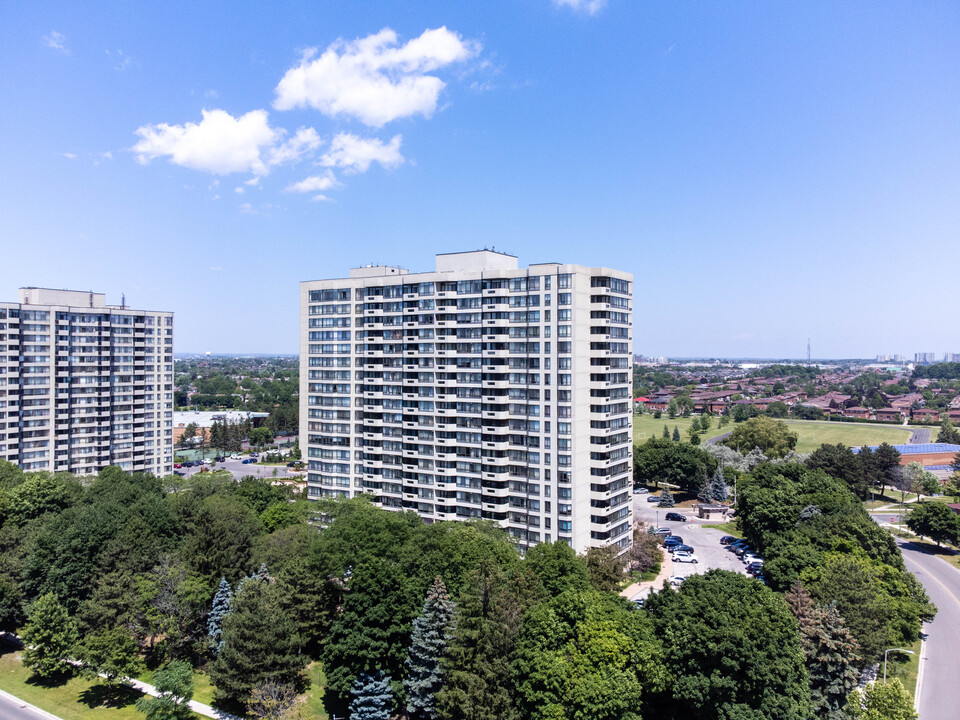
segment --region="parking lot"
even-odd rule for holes
[[[228,457],[222,462],[217,462],[203,466],[210,470],[226,470],[230,472],[238,479],[247,475],[251,475],[266,479],[271,479],[275,477],[279,479],[292,478],[305,479],[306,472],[296,472],[284,466],[249,464],[243,464],[241,459],[234,460]],[[191,467],[176,468],[176,472],[182,473],[186,478],[201,471],[201,467],[195,466]]]
[[[745,565],[725,546],[720,544],[720,540],[727,532],[703,526],[707,524],[716,524],[716,521],[708,522],[696,519],[694,509],[684,508],[658,508],[655,503],[648,503],[645,495],[634,495],[634,519],[656,527],[668,527],[673,534],[682,536],[685,544],[693,547],[698,563],[673,563],[673,574],[684,577],[694,574],[701,574],[713,569],[721,569],[746,574]],[[688,522],[667,521],[663,518],[667,512],[676,512],[688,518]]]

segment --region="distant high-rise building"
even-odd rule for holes
[[[960,362],[960,353],[944,353],[944,362]]]
[[[561,540],[580,552],[591,546],[629,546],[632,536],[632,275],[612,269],[549,263],[520,268],[516,257],[488,250],[438,255],[434,272],[412,273],[397,267],[366,267],[350,271],[350,277],[301,283],[301,443],[308,460],[308,496],[314,498],[371,494],[382,507],[416,511],[428,521],[482,518],[497,521],[523,546]]]
[[[28,287],[19,289],[19,303],[0,303],[0,419],[0,457],[28,470],[65,471],[81,475],[92,474],[111,464],[129,471],[149,471],[159,476],[173,472],[173,313],[106,305],[104,294]]]
[[[936,362],[935,353],[929,352],[931,353],[915,353],[915,357],[914,359],[916,363],[925,364],[930,364]]]

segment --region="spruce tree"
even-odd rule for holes
[[[679,431],[678,426],[675,426],[672,435],[672,440],[676,442],[678,442],[681,440],[681,436]]]
[[[827,720],[846,720],[844,709],[849,695],[857,687],[860,675],[856,665],[860,660],[856,653],[857,645],[834,604],[814,609],[814,634],[802,636],[810,680],[811,703],[815,717]]]
[[[225,617],[230,611],[232,602],[233,594],[229,583],[222,577],[217,591],[213,599],[207,622],[207,630],[213,646],[213,653],[216,654],[222,646],[222,624]]]
[[[718,464],[710,484],[710,499],[716,502],[722,502],[726,501],[728,496],[726,479],[723,473],[721,465]]]
[[[410,718],[423,718],[427,720],[434,720],[439,717],[436,706],[436,694],[442,686],[443,678],[440,663],[446,651],[454,608],[441,577],[437,576],[427,594],[421,615],[414,621],[409,652],[406,661],[407,677],[404,681],[407,697],[406,707]]]
[[[663,433],[662,434],[663,438],[668,439],[670,438],[670,434],[669,430],[668,425],[665,424],[663,429]]]
[[[73,670],[69,660],[77,642],[78,634],[76,621],[68,615],[67,610],[59,602],[53,593],[47,593],[36,600],[28,609],[28,620],[23,630],[21,637],[25,647],[23,654],[23,663],[40,678],[47,679],[63,675]]]
[[[378,671],[373,675],[363,673],[354,681],[351,691],[353,698],[350,704],[350,720],[390,720],[394,699],[389,676],[385,676],[382,671]]]
[[[705,480],[699,489],[697,497],[700,502],[705,503],[710,503],[713,501],[712,490],[712,482]]]
[[[675,506],[675,501],[673,496],[668,489],[663,489],[660,494],[659,499],[658,507],[665,508],[671,508]]]
[[[797,580],[784,597],[788,606],[798,622],[802,646],[809,675],[811,704],[816,718],[824,720],[847,720],[845,708],[848,698],[858,683],[860,673],[856,666],[860,659],[857,655],[857,645],[833,603],[826,606],[816,606],[803,585]]]
[[[222,646],[209,672],[217,701],[243,706],[249,701],[251,690],[268,681],[290,686],[300,691],[306,686],[306,679],[303,672],[308,658],[298,653],[300,643],[294,623],[280,607],[274,584],[260,580],[248,580],[233,598],[232,609],[224,618],[222,626]]]

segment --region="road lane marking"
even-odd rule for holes
[[[923,688],[922,681],[925,665],[925,649],[926,639],[924,636],[921,641],[920,655],[918,665],[918,673],[915,686],[914,699],[914,709],[919,715],[920,700],[922,689]]]
[[[933,579],[936,582],[951,596],[958,605],[960,605],[960,599],[938,578],[930,571],[926,570],[926,575]],[[912,563],[922,570],[924,570],[923,566],[912,559],[908,559],[906,555],[904,555],[904,560]]]

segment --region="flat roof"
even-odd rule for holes
[[[924,444],[914,444],[892,445],[902,455],[907,455],[933,453],[951,453],[955,454],[960,452],[960,445],[943,443],[928,443]],[[856,447],[851,449],[856,454],[862,448]],[[876,451],[879,446],[868,446],[872,451]]]

